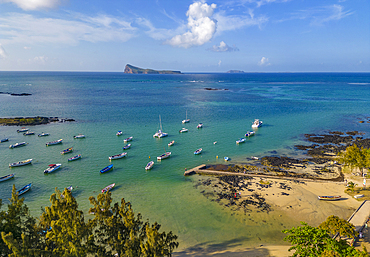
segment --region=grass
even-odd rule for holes
[[[362,188],[364,187],[355,187],[353,191],[352,192],[349,188],[344,191],[347,194],[352,197],[354,197],[356,195],[363,194],[364,196],[364,197],[356,199],[356,200],[361,201],[366,200],[370,200],[370,187]]]

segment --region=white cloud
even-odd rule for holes
[[[227,45],[224,41],[221,41],[219,46],[214,45],[212,48],[206,49],[208,50],[216,52],[226,52],[239,51],[239,49],[235,46],[231,47]]]
[[[203,45],[211,40],[216,31],[217,21],[212,18],[215,7],[216,9],[216,4],[209,5],[203,2],[195,2],[189,6],[189,9],[186,14],[188,17],[188,26],[190,30],[183,34],[174,36],[174,37],[166,42],[171,45],[176,46],[188,48],[192,46]]]
[[[269,59],[265,57],[262,57],[260,61],[258,63],[259,66],[270,66],[271,64],[270,62],[269,64]]]
[[[28,50],[32,48],[27,46],[26,46],[22,47],[26,50]]]
[[[254,26],[258,26],[260,27],[269,20],[267,18],[263,16],[262,16],[258,18],[254,18],[253,12],[249,12],[249,16],[245,15],[232,15],[226,16],[224,12],[220,12],[214,15],[216,20],[217,20],[217,33],[219,34],[224,31],[235,30],[240,29],[244,27]]]
[[[222,62],[223,61],[219,60],[218,65],[220,67]]]
[[[163,40],[172,37],[177,34],[182,32],[186,30],[185,26],[181,26],[174,30],[170,29],[161,29],[155,28],[153,24],[147,19],[143,18],[137,18],[135,21],[136,23],[149,29],[149,30],[145,32],[148,36],[156,40]]]
[[[0,0],[0,2],[8,2],[16,4],[18,7],[26,11],[44,9],[50,9],[55,8],[59,5],[61,4],[61,0]]]
[[[34,57],[33,61],[36,63],[40,64],[44,64],[42,65],[46,64],[47,60],[48,62],[48,57],[44,56],[36,56],[38,57]]]
[[[4,49],[0,43],[0,59],[4,59],[8,56],[7,55]]]

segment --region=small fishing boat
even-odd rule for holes
[[[118,131],[116,134],[116,136],[120,136],[124,133],[122,131]]]
[[[194,153],[196,155],[200,154],[202,152],[202,148],[197,149]]]
[[[69,147],[71,148],[68,148],[60,152],[61,154],[65,154],[69,153],[73,151],[73,147]]]
[[[81,158],[82,157],[81,154],[79,154],[70,158],[68,158],[68,161],[73,161]]]
[[[6,138],[4,138],[0,140],[0,143],[6,142],[10,139]]]
[[[10,162],[9,167],[13,167],[22,166],[29,164],[32,162],[32,159],[28,159],[26,160],[13,163],[11,163]]]
[[[124,146],[123,149],[124,150],[129,149],[131,146],[131,144],[128,144]]]
[[[188,129],[184,128],[183,127],[180,131],[179,129],[179,133],[189,132],[188,131]]]
[[[236,141],[236,144],[244,143],[245,142],[245,138],[240,138],[240,139]]]
[[[260,128],[258,127],[262,126],[263,122],[258,119],[255,119],[255,120],[252,125],[252,128]]]
[[[225,162],[226,161],[229,161],[231,159],[228,157],[224,157]]]
[[[182,120],[182,123],[186,123],[190,122],[190,119],[187,118],[187,110],[186,113],[186,119]]]
[[[31,183],[29,184],[28,184],[21,188],[22,189],[17,190],[18,194],[18,196],[19,196],[27,192],[31,189],[32,183]]]
[[[20,129],[16,131],[19,133],[21,133],[26,132],[30,129],[23,127]]]
[[[355,195],[354,198],[356,199],[364,197],[364,194],[358,194],[360,195]]]
[[[26,142],[22,142],[20,143],[16,143],[12,145],[9,146],[9,148],[14,148],[27,145],[27,143]]]
[[[217,144],[217,141],[214,141],[213,143],[214,145]]]
[[[36,133],[29,131],[26,132],[22,134],[25,136],[32,135],[33,135]]]
[[[39,136],[37,137],[41,137],[48,136],[51,134],[43,132],[37,135]]]
[[[111,184],[107,186],[103,189],[100,191],[103,193],[110,191],[115,185],[115,183],[114,183],[112,184]]]
[[[259,158],[254,156],[251,156],[251,159],[258,160],[259,160]]]
[[[48,168],[44,170],[45,175],[46,174],[51,173],[60,168],[62,164],[50,164]]]
[[[332,201],[336,200],[340,200],[341,198],[341,196],[337,195],[333,195],[335,196],[318,196],[318,199],[321,200]]]
[[[101,170],[100,173],[105,173],[111,171],[113,168],[113,164],[111,164]]]
[[[165,159],[169,157],[170,157],[171,153],[172,152],[167,152],[157,157],[157,160],[160,160]]]
[[[253,131],[248,131],[245,135],[245,137],[249,137],[255,135],[255,132]]]
[[[168,146],[170,146],[174,145],[175,141],[173,139],[169,144],[168,142]]]
[[[153,137],[158,138],[160,138],[168,136],[168,133],[166,133],[162,131],[161,117],[159,114],[160,128],[153,136]]]
[[[15,174],[13,174],[15,173],[4,176],[0,177],[0,182],[2,182],[10,179],[14,177]]]
[[[154,165],[154,161],[150,161],[146,166],[145,168],[146,170],[150,170],[153,166]]]
[[[203,124],[201,123],[200,122],[197,126],[198,129],[203,127]]]
[[[80,139],[85,138],[85,135],[81,134],[74,136],[74,139]]]
[[[46,146],[54,145],[59,144],[61,144],[63,140],[64,139],[58,139],[60,140],[53,141],[46,143]]]
[[[127,138],[122,141],[127,142],[132,141],[133,137],[131,136]]]
[[[127,154],[127,152],[122,152],[124,153],[117,154],[109,157],[109,160],[119,159],[125,157]]]

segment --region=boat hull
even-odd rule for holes
[[[127,152],[126,152],[112,156],[109,157],[109,161],[110,160],[120,159],[126,156],[127,154]]]
[[[341,198],[341,196],[318,196],[319,201],[320,200],[331,201],[340,200]]]
[[[168,153],[162,154],[162,155],[157,157],[157,160],[160,160],[168,158],[171,156],[171,152],[166,152]]]
[[[31,164],[32,160],[33,159],[29,159],[27,160],[18,162],[12,163],[9,164],[9,167],[14,167],[23,166],[29,164]]]
[[[150,161],[146,166],[145,168],[146,170],[150,170],[153,166],[154,165],[154,161]]]
[[[101,170],[100,173],[105,173],[111,171],[113,168],[113,164],[109,165]]]
[[[17,191],[18,192],[18,196],[19,196],[27,192],[31,189],[32,183],[31,183],[27,185],[26,185]]]
[[[77,155],[68,159],[68,161],[72,161],[77,160],[81,158],[81,154]]]
[[[16,174],[11,174],[1,177],[0,178],[0,182],[1,182],[14,178],[14,175]]]
[[[55,171],[61,167],[61,164],[55,164],[55,166],[52,166],[44,170],[44,173],[47,174],[51,173]]]
[[[104,193],[109,191],[114,188],[115,184],[116,183],[114,183],[109,185],[103,189],[102,190],[101,192]]]

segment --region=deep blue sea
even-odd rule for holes
[[[136,75],[119,73],[71,72],[0,72],[0,92],[33,94],[29,96],[12,96],[8,94],[0,94],[0,117],[44,116],[75,119],[77,121],[27,127],[37,135],[27,136],[16,132],[19,127],[0,126],[0,138],[8,137],[10,142],[0,143],[0,176],[16,173],[15,179],[0,183],[0,197],[5,203],[10,194],[13,183],[18,188],[32,182],[32,190],[24,195],[25,201],[35,216],[40,214],[40,206],[49,206],[49,198],[57,186],[60,190],[71,185],[76,188],[73,192],[84,212],[88,213],[89,206],[88,197],[97,195],[101,189],[112,183],[116,183],[116,187],[111,193],[117,202],[123,197],[132,203],[136,212],[141,212],[146,219],[160,223],[165,231],[171,230],[179,236],[180,250],[192,247],[227,247],[237,245],[253,246],[262,243],[255,238],[263,238],[263,242],[282,244],[281,222],[287,227],[293,226],[288,219],[280,218],[278,223],[273,221],[281,214],[255,214],[253,223],[245,219],[244,214],[231,214],[228,209],[205,198],[195,186],[200,176],[184,177],[184,170],[204,163],[211,164],[224,163],[223,156],[231,157],[230,163],[242,163],[252,156],[279,155],[298,156],[302,153],[295,150],[294,145],[303,143],[304,133],[320,133],[337,130],[365,132],[364,137],[369,137],[370,133],[370,73],[267,73],[217,74],[147,75]],[[234,142],[250,130],[254,119],[263,120],[263,126],[244,144],[238,145]],[[124,139],[133,135],[132,147],[127,150],[127,157],[110,162],[107,157],[123,152]],[[61,163],[63,168],[51,174],[44,175],[43,171],[50,163]],[[9,169],[9,163],[25,160],[29,158],[33,159],[33,164]],[[163,129],[170,136],[160,139],[152,138],[159,128],[159,115]],[[155,158],[166,151],[172,151],[172,157],[158,162]],[[113,171],[101,175],[99,171],[111,163],[115,164]],[[64,144],[46,147],[44,143],[62,138]],[[8,145],[25,141],[29,145],[11,150]],[[67,162],[68,157],[81,153],[83,159],[73,162]],[[144,167],[152,159],[155,163],[153,169],[147,172]],[[73,153],[61,155],[60,151],[69,147],[75,148]],[[73,139],[79,133],[86,135],[85,139]],[[178,133],[182,127],[190,129],[188,133]],[[199,148],[204,148],[199,156],[192,153]],[[37,137],[42,132],[50,133],[49,137]],[[118,130],[124,131],[122,137],[115,136]],[[176,142],[172,147],[166,146],[172,139]],[[204,124],[202,129],[195,128],[199,122]],[[181,124],[186,115],[190,122]]]

